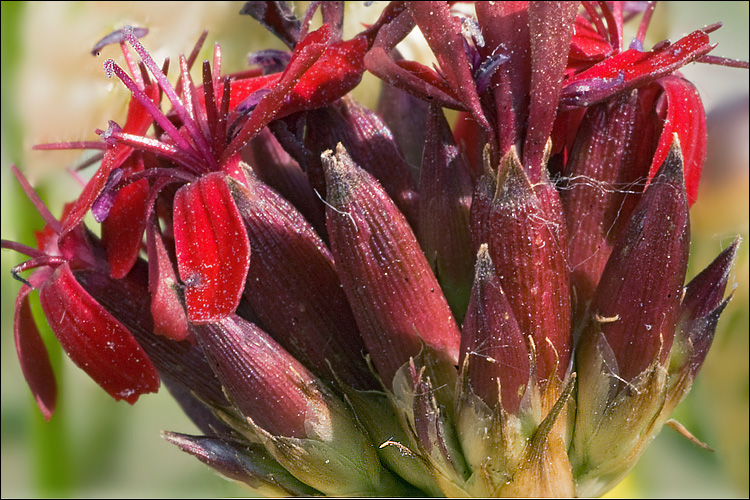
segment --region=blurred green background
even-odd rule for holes
[[[246,52],[279,45],[253,21],[237,14],[243,2],[179,3],[157,2],[2,2],[2,74],[1,113],[2,238],[33,245],[33,231],[43,224],[14,182],[9,167],[13,162],[29,174],[55,214],[81,190],[62,170],[76,160],[78,154],[30,152],[28,147],[39,142],[96,138],[92,130],[105,127],[109,117],[121,122],[128,94],[117,81],[107,80],[101,68],[105,58],[122,59],[117,48],[108,48],[96,59],[89,54],[90,47],[105,33],[129,23],[152,28],[144,42],[158,60],[189,51],[202,30],[209,29],[209,38],[200,58],[209,57],[213,41],[222,43],[224,73],[243,68]],[[44,423],[23,380],[12,340],[13,303],[20,284],[10,278],[9,269],[24,258],[12,251],[2,251],[1,414],[1,492],[3,497],[51,496],[80,497],[191,497],[248,495],[248,491],[218,477],[198,462],[159,438],[160,429],[191,433],[197,431],[165,392],[144,396],[135,406],[115,402],[61,354],[57,341],[48,342],[60,388],[58,410],[50,423]],[[693,211],[693,243],[690,277],[700,270],[739,233],[744,239],[730,285],[736,295],[721,320],[714,346],[690,396],[679,407],[675,417],[717,452],[702,451],[667,428],[659,435],[634,471],[610,496],[662,497],[748,497],[748,162],[747,103],[736,125],[716,129],[714,154],[706,168],[707,176]],[[658,6],[649,40],[672,39],[707,24],[722,20],[726,26],[710,37],[719,42],[718,55],[748,60],[748,2],[668,2]],[[709,110],[748,93],[748,71],[694,64],[683,71],[698,87]],[[368,7],[353,1],[350,20],[361,14],[371,18],[379,12],[385,2]],[[372,106],[374,92],[357,91]]]

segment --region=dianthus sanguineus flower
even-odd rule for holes
[[[111,396],[132,403],[164,384],[203,434],[199,436],[165,432],[163,437],[224,475],[268,495],[598,496],[609,490],[630,470],[692,384],[708,352],[725,300],[724,293],[739,240],[724,250],[708,268],[686,284],[690,229],[688,207],[695,202],[706,150],[706,119],[699,92],[678,71],[692,61],[748,67],[711,55],[713,24],[647,50],[642,43],[656,3],[594,2],[392,2],[353,38],[343,38],[344,2],[313,2],[300,19],[283,2],[247,2],[241,10],[279,37],[288,49],[253,52],[248,71],[223,75],[221,48],[193,71],[205,33],[190,55],[159,63],[148,53],[144,28],[125,27],[106,36],[92,50],[119,43],[126,64],[105,60],[104,71],[131,92],[126,118],[98,131],[101,141],[42,144],[41,149],[95,149],[95,174],[56,219],[16,167],[13,172],[45,222],[35,249],[3,239],[3,246],[29,256],[11,272],[23,284],[16,300],[14,334],[23,374],[45,419],[53,417],[57,396],[54,374],[28,303],[37,290],[45,318],[68,356]],[[367,71],[381,78],[383,87],[377,112],[358,104],[349,93]],[[437,61],[432,68],[402,57],[398,45],[418,27]],[[632,43],[624,42],[623,24],[641,21]],[[319,9],[323,23],[315,29],[311,20]],[[83,219],[90,212],[98,226],[90,228]],[[452,125],[443,109],[458,111]]]

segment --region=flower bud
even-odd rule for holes
[[[401,154],[391,132],[380,117],[348,98],[344,98],[336,105],[309,114],[305,141],[316,159],[326,150],[335,148],[338,143],[342,143],[354,162],[378,180],[390,197],[412,226],[416,227],[418,215],[417,195],[410,167]]]
[[[194,456],[227,478],[244,483],[257,492],[266,496],[276,497],[297,496],[314,496],[320,493],[296,479],[286,470],[267,452],[263,446],[255,444],[244,444],[234,441],[216,437],[194,436],[165,431],[161,434],[167,441],[177,446],[183,451]]]
[[[440,108],[432,107],[429,114],[419,187],[419,241],[438,279],[457,320],[461,321],[466,311],[471,285],[474,255],[471,251],[471,237],[469,221],[472,188],[468,168],[462,155],[455,144],[448,124]]]
[[[305,217],[322,236],[325,232],[325,217],[324,206],[312,189],[307,175],[296,161],[285,151],[267,127],[255,138],[251,141],[249,147],[242,150],[242,155],[251,166],[258,178],[278,192],[301,212]]]
[[[353,162],[342,145],[338,145],[336,154],[328,150],[322,157],[328,186],[327,224],[333,253],[341,282],[354,312],[363,339],[375,366],[388,388],[396,371],[413,356],[420,352],[423,342],[453,364],[457,363],[460,333],[442,292],[407,222],[377,181]]]
[[[69,266],[66,262],[58,267],[40,289],[40,302],[51,328],[70,358],[85,371],[116,400],[124,399],[133,405],[141,394],[158,391],[159,376],[149,357],[133,337],[130,331],[87,292],[74,276]]]
[[[561,214],[548,212],[548,208],[553,206],[544,186],[533,188],[513,148],[501,161],[498,171],[498,189],[489,216],[489,252],[500,284],[512,309],[521,332],[532,336],[536,349],[536,359],[538,379],[544,381],[556,374],[562,380],[567,372],[571,354],[570,301],[565,240],[558,237],[564,233],[557,221],[563,218]]]
[[[430,107],[427,103],[389,84],[382,82],[377,111],[393,134],[394,139],[403,153],[406,161],[411,165],[421,165],[423,148],[425,140],[425,132],[424,125],[427,121]],[[394,49],[394,54],[398,49]]]
[[[675,142],[668,158],[640,201],[604,269],[592,306],[591,332],[602,332],[614,354],[619,375],[627,383],[649,366],[656,357],[662,364],[668,357],[672,344],[687,263],[689,244],[689,219],[682,170],[682,160],[679,143]]]
[[[314,434],[329,434],[332,430],[326,427],[326,405],[323,395],[315,389],[316,379],[309,371],[259,328],[237,316],[233,315],[224,320],[204,325],[192,325],[192,331],[198,338],[214,371],[231,399],[244,416],[250,418],[259,426],[273,435],[296,437],[309,437],[306,425],[308,418],[325,426],[318,431],[313,430]]]
[[[378,386],[365,362],[364,353],[365,347],[358,333],[355,320],[339,281],[330,251],[303,216],[277,193],[246,170],[246,184],[230,181],[231,191],[245,224],[253,255],[248,272],[244,295],[265,328],[289,352],[318,375],[328,380],[338,380],[359,389],[371,389]]]
[[[192,326],[216,374],[230,398],[247,419],[249,427],[246,432],[251,440],[262,442],[274,457],[298,479],[327,495],[370,495],[380,491],[400,494],[402,485],[382,467],[369,439],[349,408],[328,390],[313,374],[258,327],[233,314],[220,322]]]
[[[567,182],[561,193],[568,229],[568,243],[572,285],[576,291],[579,302],[585,303],[592,298],[600,277],[623,223],[618,221],[628,220],[635,205],[625,203],[629,191],[637,191],[636,180],[645,175],[648,164],[642,161],[641,169],[635,169],[638,162],[634,145],[636,141],[637,112],[639,103],[637,93],[633,92],[590,108],[582,120],[571,155],[571,160],[565,168]]]
[[[482,399],[489,408],[495,408],[502,400],[502,407],[507,413],[516,414],[529,380],[530,358],[527,346],[501,285],[485,243],[480,249],[477,259],[474,284],[465,321],[462,328],[461,357],[460,364],[475,395]]]
[[[675,141],[669,156],[637,205],[604,270],[592,305],[589,322],[582,334],[577,354],[577,366],[579,378],[576,423],[570,457],[578,481],[577,494],[587,496],[601,494],[622,478],[636,462],[653,436],[660,428],[670,410],[664,407],[669,381],[667,364],[672,346],[688,257],[689,225],[679,142]]]

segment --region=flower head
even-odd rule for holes
[[[730,63],[710,56],[713,25],[645,51],[642,45],[654,4],[630,13],[630,4],[581,2],[476,3],[475,16],[459,17],[447,2],[391,2],[376,22],[349,40],[342,38],[343,2],[314,2],[300,20],[282,2],[248,2],[243,10],[280,38],[291,51],[267,50],[249,56],[255,69],[222,76],[220,47],[202,66],[198,85],[190,75],[205,33],[189,57],[180,56],[175,84],[168,77],[169,60],[159,66],[139,39],[147,30],[127,27],[105,36],[93,49],[119,42],[129,70],[108,59],[103,68],[132,93],[126,121],[98,131],[101,142],[46,144],[45,149],[87,148],[100,151],[97,171],[59,221],[52,216],[17,170],[17,177],[47,223],[36,250],[3,240],[3,244],[32,258],[12,271],[24,284],[17,299],[15,337],[24,373],[41,410],[49,420],[55,405],[53,374],[27,304],[30,290],[38,289],[46,318],[70,357],[115,398],[132,402],[163,382],[205,436],[165,433],[165,438],[228,477],[265,492],[281,494],[506,496],[599,495],[627,473],[690,387],[711,345],[738,240],[686,286],[690,203],[694,202],[705,156],[705,113],[697,90],[676,71],[693,61]],[[348,95],[367,70],[384,80],[379,114],[362,107]],[[402,58],[396,46],[418,26],[437,60],[434,69]],[[630,48],[623,47],[623,23],[638,13],[643,19]],[[100,238],[88,229],[83,217],[90,212],[101,226]],[[441,107],[461,112],[453,131]],[[406,113],[424,122],[424,130],[409,128]],[[312,30],[311,19],[319,8],[324,23]]]

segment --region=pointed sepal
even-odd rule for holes
[[[193,456],[227,478],[244,484],[260,495],[272,497],[305,496],[315,496],[321,493],[302,483],[281,466],[261,445],[241,443],[237,441],[212,436],[194,436],[172,432],[162,431],[162,437],[185,452]]]

